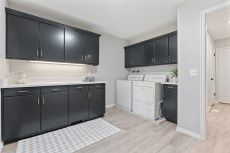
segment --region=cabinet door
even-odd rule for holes
[[[144,44],[136,44],[138,45],[131,46],[126,48],[125,51],[125,67],[131,67],[140,66],[144,66],[145,64],[145,59]]]
[[[169,62],[169,53],[168,40],[168,36],[163,36],[165,37],[162,37],[156,40],[156,44],[158,59],[158,64],[168,64]]]
[[[25,96],[20,96],[4,97],[3,100],[4,101],[3,108],[3,134],[2,132],[4,142],[17,140],[18,139],[27,137],[35,134],[39,132],[40,132],[40,114],[39,95],[23,95]]]
[[[40,58],[41,60],[50,61],[64,61],[65,54],[64,47],[64,28],[49,24],[41,23],[40,24]]]
[[[105,85],[103,84],[97,84],[99,85],[95,85],[89,86],[89,96],[88,94],[89,98],[89,118],[92,119],[99,117],[102,117],[104,115],[105,111]]]
[[[43,131],[45,131],[55,129],[66,126],[67,124],[67,104],[68,100],[67,93],[67,89],[63,89],[55,88],[49,87],[51,88],[43,88],[42,91],[42,117],[41,126]]]
[[[25,59],[34,60],[39,59],[39,35],[38,37],[39,31],[39,23],[33,20],[8,14],[7,15],[7,23],[6,30],[7,28],[6,37],[6,45],[6,56],[7,58],[20,59]]]
[[[91,34],[88,34],[88,32],[85,36],[85,40],[84,45],[85,43],[84,47],[85,61],[86,64],[98,65],[99,63],[99,37],[95,35]]]
[[[74,86],[69,88],[69,122],[72,123],[82,121],[88,120],[89,116],[88,111],[89,113],[88,109],[89,105],[88,100],[88,87],[86,86]]]
[[[177,64],[177,33],[176,32],[169,35],[169,52],[170,64]]]
[[[158,62],[158,60],[156,52],[156,44],[155,40],[152,40],[145,42],[144,49],[145,55],[145,59],[146,65],[156,65]]]
[[[65,59],[67,62],[78,63],[84,63],[84,35],[83,31],[76,29],[67,27],[65,30]]]
[[[177,123],[177,86],[175,85],[164,85],[164,96],[162,112],[165,117],[168,121],[173,121],[171,122]]]

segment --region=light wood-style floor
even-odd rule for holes
[[[108,110],[105,116],[105,120],[122,129],[120,133],[105,139],[99,142],[89,146],[75,153],[230,153],[230,105],[218,104],[213,108],[220,111],[219,112],[215,111],[208,113],[209,129],[209,133],[208,140],[204,141],[200,141],[185,135],[176,132],[176,126],[173,124],[168,122],[164,122],[159,125],[153,124],[151,121],[145,120],[142,118],[129,113],[123,111],[117,108],[113,108]],[[17,144],[15,142],[14,144],[6,145],[3,149],[2,153],[15,153]]]

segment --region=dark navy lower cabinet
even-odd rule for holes
[[[101,117],[104,115],[105,111],[105,85],[103,84],[99,84],[97,85],[89,86],[89,90],[88,94],[89,100],[89,118],[92,119],[96,118]]]
[[[63,127],[67,125],[68,118],[67,113],[68,109],[68,98],[67,87],[43,87],[45,88],[41,88],[41,130],[43,131],[47,131]]]
[[[65,86],[43,87],[23,88],[1,89],[2,97],[2,141],[5,143],[13,142],[21,139],[33,136],[57,129],[71,125],[74,123],[76,123],[93,119],[104,116],[105,110],[105,84],[94,84],[90,85],[83,85]]]
[[[84,85],[76,85],[78,86],[73,86],[69,87],[69,121],[71,124],[74,123],[88,120],[89,118],[89,114],[88,109],[89,105],[88,98],[88,86]]]
[[[2,98],[3,102],[2,103],[2,140],[5,142],[13,141],[19,139],[33,135],[39,132],[40,132],[40,98],[40,89],[38,88],[29,88],[25,89],[21,88],[22,89],[3,89],[2,92],[3,97]]]
[[[163,116],[167,119],[166,120],[170,121],[174,123],[177,123],[177,85],[164,85],[164,96],[162,108],[162,112]]]

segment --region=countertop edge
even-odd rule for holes
[[[49,86],[47,87],[52,86],[64,86],[79,85],[83,85],[98,84],[106,84],[106,81],[97,81],[93,82],[68,82],[52,83],[33,83],[29,84],[31,83],[25,84],[15,84],[1,85],[0,87],[1,89],[14,88],[19,88],[34,87],[44,87]]]

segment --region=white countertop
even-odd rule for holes
[[[2,85],[1,88],[16,88],[31,87],[35,87],[50,86],[55,86],[70,85],[79,85],[83,84],[81,85],[86,84],[97,84],[106,83],[106,81],[97,81],[91,82],[77,81],[73,81],[71,82],[34,82],[22,84],[18,84],[14,83],[16,84],[11,83]]]
[[[160,84],[173,85],[178,85],[178,82],[164,82]]]

